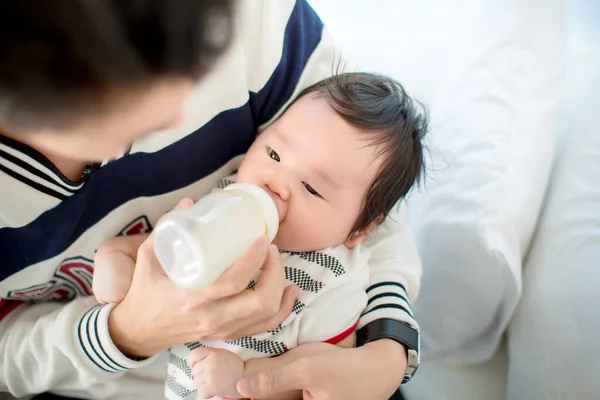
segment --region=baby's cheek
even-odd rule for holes
[[[277,236],[273,242],[280,250],[291,251],[299,251],[297,252],[315,250],[307,248],[306,239],[312,239],[305,236],[303,227],[297,224],[291,224],[285,221],[280,227]]]
[[[300,252],[319,250],[328,247],[343,243],[345,238],[338,234],[339,230],[332,226],[326,221],[315,219],[306,218],[291,224],[288,219],[283,223],[274,242],[281,250]]]

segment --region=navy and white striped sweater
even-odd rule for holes
[[[334,64],[335,49],[320,20],[304,0],[262,0],[260,4],[240,1],[234,43],[211,73],[201,81],[186,105],[184,121],[178,129],[148,136],[134,143],[129,153],[90,172],[82,182],[70,182],[40,153],[15,141],[0,136],[0,355],[0,391],[9,391],[19,396],[51,389],[75,397],[129,399],[139,396],[150,399],[163,397],[164,359],[132,360],[121,354],[111,341],[107,324],[111,306],[98,306],[90,295],[94,251],[110,237],[149,231],[160,216],[184,196],[198,198],[208,193],[218,180],[232,172],[262,126],[276,118],[292,97],[305,87],[329,75]],[[396,215],[366,241],[372,252],[370,269],[367,311],[358,323],[360,327],[378,318],[392,318],[413,323],[409,301],[417,295],[421,269],[412,240]]]

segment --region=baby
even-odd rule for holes
[[[281,225],[273,243],[280,249],[287,281],[300,287],[294,311],[274,330],[232,341],[189,343],[170,349],[165,396],[169,399],[210,398],[214,396],[240,398],[235,385],[244,376],[257,371],[278,368],[306,355],[327,351],[334,345],[353,348],[358,321],[367,303],[369,249],[360,243],[387,215],[397,202],[403,198],[420,176],[423,166],[422,140],[427,128],[426,118],[418,103],[411,99],[394,80],[375,74],[352,73],[333,76],[304,90],[280,118],[258,136],[241,163],[236,177],[222,181],[222,187],[234,180],[255,184],[266,190],[277,204]],[[143,237],[119,237],[105,244],[97,251],[93,289],[100,302],[119,302],[126,296],[132,277],[137,249]],[[302,398],[301,392],[286,394],[285,398]],[[286,350],[296,347],[293,357]]]

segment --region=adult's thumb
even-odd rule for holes
[[[188,208],[194,205],[194,203],[192,199],[188,198],[182,198],[175,207],[174,210],[185,208]]]
[[[282,392],[294,390],[308,389],[304,385],[305,381],[302,374],[298,373],[298,362],[284,366],[279,369],[256,373],[243,378],[237,384],[237,389],[240,394],[248,398],[261,398],[270,397]]]

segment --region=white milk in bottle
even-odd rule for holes
[[[201,199],[193,207],[171,211],[160,220],[154,231],[154,248],[157,258],[170,279],[180,286],[190,289],[199,289],[212,283],[230,266],[243,256],[253,242],[261,236],[266,234],[272,242],[277,232],[279,223],[278,212],[274,201],[262,188],[246,183],[235,183],[222,190],[216,190]]]

